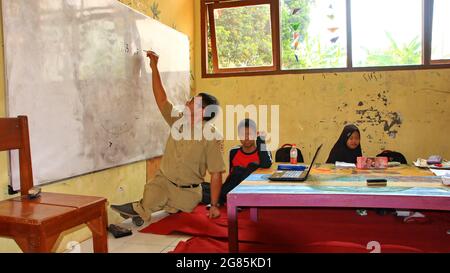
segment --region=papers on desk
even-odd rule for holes
[[[336,161],[335,164],[336,168],[356,168],[356,164],[352,163],[342,162]]]
[[[450,170],[431,169],[430,169],[436,176],[440,176],[442,179],[443,184],[448,185],[450,185]]]
[[[416,167],[423,168],[437,169],[446,170],[450,170],[450,161],[442,161],[442,163],[440,164],[428,164],[426,159],[423,159],[419,158],[413,163]]]
[[[450,170],[446,170],[434,169],[430,169],[430,171],[431,171],[437,176],[450,176]]]

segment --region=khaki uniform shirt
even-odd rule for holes
[[[185,185],[199,184],[203,182],[207,170],[211,173],[225,172],[225,165],[222,154],[219,141],[215,140],[207,140],[203,137],[199,140],[176,140],[170,135],[167,142],[160,169],[163,175],[172,182],[180,186]],[[173,106],[169,101],[163,107],[161,112],[167,123],[171,126],[181,117],[171,117]],[[207,123],[202,126],[212,126]]]

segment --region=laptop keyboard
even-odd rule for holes
[[[287,171],[280,177],[285,178],[296,178],[300,176],[303,172],[304,171]]]

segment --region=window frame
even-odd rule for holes
[[[204,0],[206,7],[207,17],[205,14],[205,20],[208,20],[210,28],[213,73],[222,73],[245,72],[275,71],[279,64],[280,60],[279,57],[280,53],[279,46],[280,46],[279,36],[278,24],[279,18],[279,10],[278,1],[270,0],[252,0],[230,1],[224,1]],[[215,30],[214,10],[218,9],[250,6],[254,6],[256,5],[270,5],[271,34],[272,36],[272,66],[238,67],[240,68],[219,68],[218,62],[217,45]],[[201,35],[206,35],[207,29],[203,30]],[[203,23],[207,26],[206,22],[202,20]]]
[[[428,6],[424,3],[424,8],[426,16],[425,16],[424,20],[425,24],[428,24],[429,29],[429,33],[427,33],[424,28],[424,34],[428,34],[429,36],[429,52],[427,52],[429,57],[429,65],[449,65],[450,68],[450,58],[448,59],[437,59],[435,60],[431,59],[432,43],[433,22],[434,10],[434,0],[429,0],[427,1],[431,3]],[[425,2],[428,0],[424,0]]]
[[[435,69],[450,68],[450,60],[431,60],[433,20],[433,10],[434,0],[422,0],[423,9],[422,24],[422,46],[422,65],[383,66],[363,67],[353,67],[353,61],[351,21],[351,0],[346,0],[347,60],[347,67],[343,68],[295,69],[291,69],[283,70],[281,65],[280,16],[279,12],[280,4],[280,0],[201,0],[201,60],[202,78],[269,75],[292,74],[325,73],[348,72],[392,71],[401,70],[414,70]],[[214,9],[248,6],[263,4],[270,4],[271,9],[273,66],[238,68],[219,68],[218,63],[217,48],[215,36],[215,28],[213,15]],[[208,27],[208,22],[211,27],[211,43],[213,71],[208,74],[208,41],[207,37]]]

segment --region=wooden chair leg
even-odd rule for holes
[[[108,253],[108,241],[107,226],[107,222],[106,211],[104,207],[102,209],[101,216],[88,222],[87,221],[87,225],[90,229],[92,233],[93,237],[93,242],[94,252],[97,253]]]

